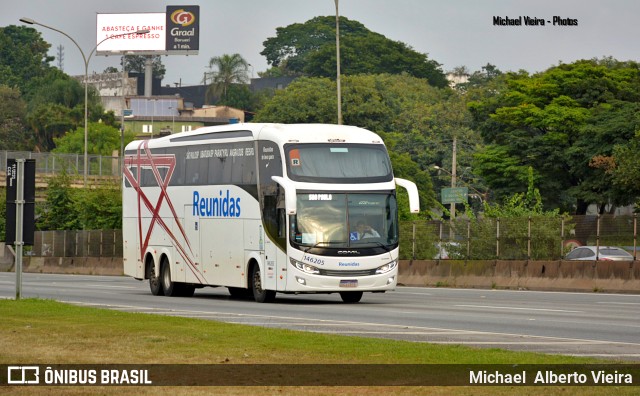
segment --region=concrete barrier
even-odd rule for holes
[[[474,261],[452,260],[400,260],[398,284],[412,286],[512,289],[519,290],[541,290],[632,293],[640,293],[640,262],[566,261],[524,261],[478,260]]]
[[[26,273],[45,273],[68,274],[101,275],[123,275],[123,262],[122,258],[72,257],[32,257],[23,257],[23,271]],[[13,261],[9,262],[0,262],[0,271],[15,271]]]
[[[400,260],[398,281],[400,285],[413,286],[511,289],[516,290],[545,290],[595,292],[640,293],[640,262],[547,261],[489,260],[466,261],[462,260]],[[122,258],[94,258],[24,257],[23,264],[24,272],[103,275],[123,276]],[[7,260],[6,256],[0,262],[0,271],[14,271],[13,259]]]

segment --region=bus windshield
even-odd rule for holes
[[[288,175],[293,181],[329,183],[382,182],[393,180],[390,160],[383,144],[333,144],[319,143],[317,144],[289,144],[285,146]]]
[[[297,196],[297,215],[293,217],[290,224],[291,228],[290,238],[293,246],[313,246],[330,248],[392,246],[398,243],[397,205],[395,195],[390,192],[378,193],[311,193],[299,192]]]

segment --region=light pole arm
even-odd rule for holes
[[[88,67],[88,60],[79,44],[69,35],[63,31],[47,25],[38,22],[32,19],[22,17],[24,18],[20,18],[20,21],[27,24],[31,24],[38,25],[43,27],[57,32],[64,35],[72,41],[76,46],[79,50],[82,55],[86,70]]]

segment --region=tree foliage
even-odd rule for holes
[[[125,70],[129,72],[141,73],[145,73],[146,69],[146,62],[149,56],[145,55],[125,55]],[[166,73],[166,69],[162,61],[161,56],[157,55],[152,57],[152,73],[154,78],[162,79]],[[121,72],[118,70],[108,69],[112,72]]]
[[[33,146],[33,140],[26,130],[26,105],[22,98],[18,89],[9,87],[4,85],[0,85],[0,147],[6,150],[30,150]]]
[[[51,45],[43,40],[40,32],[33,28],[13,25],[4,27],[0,27],[0,85],[4,85],[18,88],[23,95],[33,83],[37,83],[41,77],[44,77],[51,69],[48,63],[54,59],[47,54]]]
[[[359,22],[340,17],[341,74],[348,75],[363,74],[400,74],[405,73],[415,77],[427,79],[432,86],[447,87],[447,82],[438,62],[429,59],[426,54],[420,54],[404,43],[391,40],[382,35],[369,30]],[[279,74],[336,78],[336,34],[335,17],[325,16],[314,18],[304,23],[298,23],[276,29],[276,37],[269,38],[263,43],[264,49],[261,53],[273,67],[284,69]]]
[[[461,148],[461,159],[467,166],[471,156],[464,153],[479,140],[468,126],[469,118],[463,99],[450,90],[443,90],[432,87],[425,80],[405,75],[359,75],[344,77],[343,104],[343,117],[345,124],[356,125],[379,133],[385,141],[390,152],[395,172],[400,177],[405,177],[417,183],[421,194],[421,208],[430,209],[438,205],[428,171],[436,163],[442,165],[451,164],[451,141],[454,134],[462,141],[468,142],[465,148]],[[336,83],[328,78],[299,78],[284,90],[276,92],[275,96],[256,114],[255,122],[307,123],[337,123]]]
[[[89,230],[106,229],[121,229],[122,207],[120,186],[115,184],[91,189],[76,189],[71,187],[71,178],[64,172],[49,179],[45,203],[39,207],[39,217],[36,224],[39,230],[74,230],[85,229]]]
[[[211,77],[204,83],[210,83],[206,93],[206,99],[209,104],[215,97],[220,98],[220,104],[228,104],[230,87],[234,84],[240,83],[245,84],[248,80],[248,70],[249,64],[239,53],[233,54],[225,54],[221,56],[216,56],[211,58],[208,66],[211,72],[207,74]]]
[[[497,83],[487,85],[483,92],[473,92],[474,100],[469,106],[474,118],[474,125],[488,144],[485,151],[478,154],[476,167],[494,192],[503,197],[526,189],[527,169],[532,166],[536,183],[539,187],[546,206],[583,214],[590,203],[596,203],[602,208],[609,203],[621,205],[632,203],[635,197],[615,187],[611,175],[600,168],[589,165],[596,156],[612,156],[615,145],[627,145],[638,129],[637,105],[640,100],[640,68],[636,62],[621,62],[608,58],[598,60],[584,60],[557,66],[531,76],[525,72],[512,73],[496,78]]]
[[[93,155],[98,155],[111,156],[113,152],[120,150],[121,142],[120,130],[112,126],[98,122],[88,123],[88,133],[90,137],[88,140],[87,153]],[[79,127],[74,130],[69,131],[60,137],[54,139],[56,148],[51,151],[61,153],[75,153],[80,154],[84,153],[84,127]],[[134,140],[135,136],[134,132],[126,132],[124,139],[125,145]]]
[[[527,188],[526,192],[515,193],[505,198],[502,203],[484,204],[483,217],[479,218],[467,207],[466,215],[470,222],[471,236],[473,247],[473,256],[469,259],[492,259],[496,257],[496,235],[499,235],[500,249],[500,257],[514,259],[539,259],[552,257],[559,258],[560,254],[558,247],[560,243],[562,217],[557,209],[551,210],[545,210],[539,189],[535,187],[534,174],[533,170],[530,166],[526,171],[527,175]],[[535,250],[529,251],[529,245],[535,246]]]
[[[76,203],[74,199],[74,191],[70,188],[71,180],[70,178],[64,171],[48,181],[48,186],[44,205],[40,207],[40,215],[36,224],[38,230],[70,230],[81,229],[81,223],[78,216]]]

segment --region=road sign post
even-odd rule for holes
[[[6,194],[6,214],[7,212],[5,239],[8,244],[13,244],[16,252],[15,257],[16,279],[16,300],[21,299],[23,249],[24,245],[33,245],[34,237],[35,219],[34,215],[35,201],[35,160],[31,159],[7,159]]]

